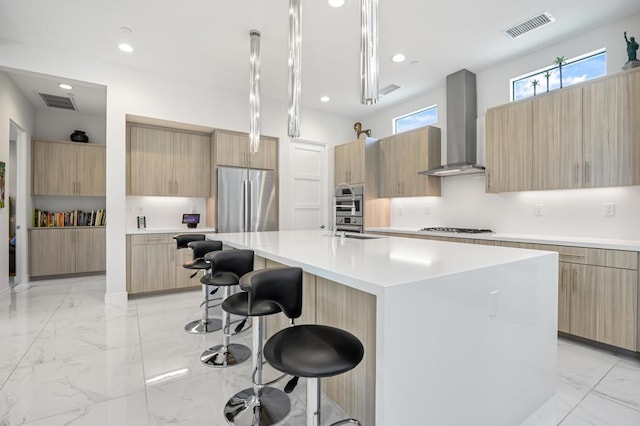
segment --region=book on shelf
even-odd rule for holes
[[[105,226],[106,222],[106,214],[105,209],[101,209],[88,211],[75,210],[67,212],[51,212],[38,209],[32,209],[32,227],[88,227]]]

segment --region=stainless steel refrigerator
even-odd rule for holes
[[[272,231],[277,230],[276,174],[274,171],[236,168],[228,167],[218,167],[217,184],[217,231],[221,233],[228,232],[243,232]]]

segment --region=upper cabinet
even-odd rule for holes
[[[106,165],[105,146],[96,144],[86,144],[70,142],[59,142],[34,140],[32,147],[32,195],[90,196],[106,196]]]
[[[584,167],[583,187],[600,187],[636,185],[640,184],[640,72],[635,70],[601,80],[583,87],[584,129],[583,151]]]
[[[640,185],[640,69],[634,69],[528,99],[489,109],[486,115],[486,138],[487,192],[500,192]]]
[[[563,188],[570,189],[582,187],[582,142],[583,138],[582,119],[582,88],[569,88],[551,96],[541,96],[532,100],[532,106],[533,138],[532,143],[533,175],[532,190],[545,190]]]
[[[170,129],[133,125],[129,125],[128,158],[128,195],[167,196],[202,197],[210,197],[211,173],[210,163],[211,153],[211,139],[209,135]]]
[[[441,164],[440,129],[436,127],[428,126],[411,131],[394,135],[380,140],[379,165],[380,172],[379,177],[379,196],[383,198],[423,196],[441,196],[440,177],[420,175],[417,172],[436,167]]]
[[[360,139],[352,142],[336,146],[335,149],[335,184],[345,183],[353,185],[356,184],[365,184],[365,140]]]
[[[277,170],[277,139],[271,137],[261,136],[260,141],[259,150],[256,154],[249,151],[249,136],[245,133],[222,130],[216,130],[214,133],[216,160],[216,165],[223,166],[243,167],[259,169],[273,170]]]
[[[487,113],[486,121],[487,145],[486,167],[487,171],[487,192],[502,192],[532,189],[532,101],[527,101],[496,108]]]

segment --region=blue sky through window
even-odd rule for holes
[[[583,81],[606,75],[606,51],[602,51],[592,55],[568,61],[562,67],[563,88]],[[539,84],[536,89],[536,93],[539,94],[560,88],[560,79],[558,67],[555,64],[549,67],[520,78],[512,80],[513,93],[512,91],[513,100],[518,100],[533,96],[534,92],[532,84],[533,80],[538,80]],[[545,76],[547,71],[550,71],[550,74],[547,91],[547,80]]]
[[[433,124],[437,122],[437,106],[434,106],[394,119],[394,133],[400,133],[424,126]]]

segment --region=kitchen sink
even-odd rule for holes
[[[381,238],[383,237],[377,236],[369,236],[358,234],[347,234],[343,237],[347,238],[358,239],[362,240],[377,239]]]

